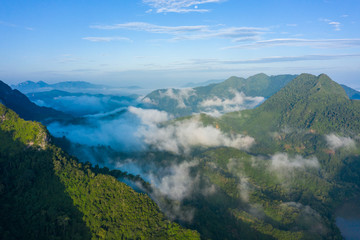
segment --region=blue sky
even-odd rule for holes
[[[8,83],[16,83],[28,80],[52,82],[75,80],[81,80],[118,86],[139,85],[146,87],[159,87],[178,86],[188,82],[196,82],[214,79],[225,79],[233,75],[245,77],[262,72],[271,75],[288,73],[297,74],[304,72],[315,74],[326,73],[336,81],[360,90],[360,0],[180,0],[34,0],[0,0],[0,79]]]

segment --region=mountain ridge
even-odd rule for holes
[[[326,75],[322,74],[317,77],[309,74],[301,74],[286,86],[267,100],[257,108],[246,112],[249,116],[246,122],[242,120],[239,126],[243,124],[245,125],[239,128],[250,129],[255,129],[255,125],[259,126],[258,131],[274,131],[286,127],[312,129],[321,133],[342,132],[350,132],[353,130],[359,131],[360,127],[360,102],[356,100],[350,100],[345,91],[340,85],[333,81]],[[235,113],[231,113],[223,116],[223,120],[236,114]],[[337,125],[331,122],[336,120]],[[346,124],[343,122],[351,122]],[[237,123],[232,121],[235,125]]]
[[[45,107],[40,107],[36,105],[36,104],[32,102],[22,93],[19,90],[15,89],[14,90],[9,86],[0,80],[0,100],[4,105],[13,110],[26,120],[45,121],[51,119],[69,119],[71,116],[60,111],[51,108]]]
[[[12,88],[16,89],[25,94],[32,92],[39,92],[53,90],[59,90],[78,91],[82,89],[84,90],[91,89],[97,89],[108,88],[108,86],[102,85],[94,84],[84,81],[68,81],[51,84],[49,84],[43,81],[33,82],[35,81],[26,81],[15,85],[11,85]]]
[[[288,75],[268,76],[263,73],[248,77],[247,79],[233,76],[222,82],[194,88],[180,89],[161,89],[153,91],[144,97],[143,102],[147,103],[150,108],[166,111],[177,117],[180,117],[202,112],[211,112],[215,111],[222,113],[237,109],[241,109],[252,108],[260,103],[265,98],[267,98],[275,93],[298,75]]]

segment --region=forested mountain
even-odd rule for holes
[[[177,224],[166,220],[155,203],[147,195],[138,193],[112,176],[101,173],[109,171],[81,163],[50,143],[51,137],[45,128],[40,123],[24,121],[13,111],[0,104],[0,210],[1,214],[0,223],[0,233],[1,239],[199,239],[199,234],[194,231],[184,229]]]
[[[334,210],[345,200],[360,193],[359,137],[360,131],[360,101],[349,99],[342,87],[323,74],[317,77],[303,73],[255,109],[229,113],[217,118],[203,114],[199,116],[182,118],[170,123],[177,127],[190,122],[205,126],[210,131],[220,130],[239,141],[239,134],[253,138],[252,148],[242,150],[238,147],[194,147],[191,155],[185,156],[186,162],[198,161],[199,163],[195,168],[205,186],[214,185],[216,190],[209,196],[194,195],[184,203],[187,207],[200,206],[195,213],[195,226],[203,236],[216,239],[226,238],[233,239],[341,239],[341,235],[335,224]],[[218,226],[214,230],[204,226]],[[224,235],[217,234],[219,231],[228,234]],[[182,132],[181,128],[177,131]]]
[[[260,133],[280,130],[284,128],[307,129],[323,134],[328,134],[334,132],[345,134],[354,133],[359,133],[360,129],[360,101],[354,100],[350,100],[341,86],[333,81],[327,76],[323,74],[317,77],[309,74],[302,74],[285,87],[271,97],[256,109],[242,112],[242,117],[235,121],[231,121],[237,113],[230,113],[222,118],[225,122],[229,119],[229,127],[238,130],[243,129],[248,132]]]
[[[112,239],[198,239],[199,234],[166,220],[157,206],[148,196],[157,202],[166,215],[181,222],[183,226],[197,230],[204,239],[343,239],[335,223],[335,209],[345,200],[360,194],[360,101],[349,99],[344,89],[325,75],[315,76],[308,74],[301,74],[271,96],[256,108],[228,113],[218,117],[203,114],[140,126],[151,136],[145,136],[150,148],[136,153],[117,152],[105,146],[92,149],[102,161],[105,153],[112,151],[109,156],[114,163],[124,164],[123,159],[140,168],[143,175],[151,178],[153,182],[140,189],[149,195],[137,193],[113,177],[126,176],[123,172],[95,167],[87,163],[80,163],[49,142],[50,136],[41,124],[21,120],[11,111],[2,106],[1,119],[1,142],[5,143],[0,148],[1,179],[0,186],[2,197],[0,203],[6,218],[1,219],[1,230],[7,238],[22,238],[26,235],[32,238],[76,238],[86,237]],[[228,88],[215,85],[205,90],[218,94],[226,92]],[[134,185],[145,182],[138,176],[127,179]],[[140,113],[152,116],[160,113],[148,110]],[[250,92],[260,92],[251,84],[246,89]],[[231,86],[237,81],[230,80],[226,85]],[[18,224],[18,216],[24,217]],[[220,99],[213,102],[224,103]]]
[[[8,85],[1,81],[0,82],[0,102],[9,108],[13,110],[22,118],[26,120],[30,120],[43,121],[56,118],[57,119],[66,119],[70,118],[70,116],[62,112],[46,107],[40,107],[35,104],[29,100],[26,96],[17,90],[12,90]]]
[[[164,89],[153,91],[144,98],[143,101],[153,108],[166,111],[176,116],[184,116],[202,112],[209,113],[221,113],[228,112],[250,108],[253,108],[262,102],[264,99],[269,97],[275,93],[297,76],[295,75],[288,75],[268,76],[264,74],[258,74],[246,79],[237,77],[231,77],[223,82],[200,87],[183,89]]]

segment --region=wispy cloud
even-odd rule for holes
[[[201,9],[200,10],[199,5],[211,3],[218,3],[226,1],[224,0],[143,0],[143,3],[147,4],[151,7],[155,9],[157,13],[165,13],[169,12],[178,13],[199,12],[207,12],[210,10],[206,9]]]
[[[4,21],[0,21],[0,25],[1,25],[9,27],[19,27],[15,24],[9,23]]]
[[[103,42],[120,41],[132,41],[128,38],[124,37],[85,37],[81,39],[86,40],[93,42]]]
[[[340,26],[341,26],[340,22],[329,22],[329,26],[330,25],[334,26],[335,30],[336,31],[340,31],[341,30]]]
[[[8,27],[17,28],[23,28],[30,31],[33,31],[34,29],[30,27],[24,27],[11,23],[3,21],[0,21],[0,25]]]
[[[325,19],[323,18],[318,19],[323,22],[325,22],[330,25],[333,26],[335,31],[340,31],[341,29],[341,23],[339,22],[333,21],[329,19],[325,18]]]
[[[276,56],[261,58],[252,59],[240,60],[228,60],[206,59],[201,59],[193,60],[193,63],[203,64],[207,63],[224,64],[238,64],[267,63],[288,62],[303,61],[324,60],[329,60],[345,58],[350,57],[360,57],[360,52],[359,54],[355,54],[323,55],[313,55],[291,56]]]
[[[93,25],[89,27],[92,28],[106,30],[124,29],[136,31],[141,31],[159,34],[167,34],[173,36],[172,40],[194,40],[199,39],[220,38],[224,38],[231,39],[235,41],[254,41],[258,39],[263,34],[269,30],[267,28],[247,27],[225,27],[222,25],[211,26],[205,25],[179,26],[164,26],[152,24],[144,22],[130,22],[126,23],[109,25]]]
[[[258,41],[250,44],[244,44],[223,48],[223,49],[246,48],[261,48],[265,47],[284,46],[302,47],[323,48],[345,48],[360,47],[360,39],[304,39],[286,38],[283,39],[274,39]]]
[[[208,26],[204,25],[184,26],[178,26],[174,27],[168,26],[162,26],[148,23],[144,22],[130,22],[126,23],[109,25],[93,25],[89,27],[92,28],[101,29],[105,30],[122,29],[126,29],[133,30],[150,32],[157,33],[164,33],[171,34],[187,32],[200,31],[207,31],[208,27]]]
[[[270,168],[271,170],[280,171],[297,169],[314,168],[319,168],[320,166],[319,162],[316,157],[306,158],[301,157],[303,156],[297,155],[291,157],[286,153],[276,153],[275,155],[271,157],[271,163]]]

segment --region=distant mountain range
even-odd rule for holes
[[[183,89],[162,89],[154,91],[147,95],[142,101],[146,103],[151,107],[168,112],[178,117],[190,115],[194,113],[198,113],[203,112],[216,114],[256,107],[265,99],[271,96],[297,76],[295,75],[290,75],[268,76],[264,74],[258,74],[246,79],[238,77],[231,77],[224,82],[211,84],[206,86]]]
[[[124,108],[133,105],[139,104],[137,100],[139,96],[134,94],[125,96],[109,95],[99,94],[79,93],[75,93],[58,90],[50,90],[52,91],[38,92],[32,92],[27,94],[27,97],[33,102],[41,106],[45,106],[50,107],[63,112],[70,114],[74,116],[80,116],[101,113],[113,111],[117,109]]]
[[[349,97],[350,99],[354,99],[359,100],[360,98],[360,92],[345,85],[341,85],[344,89],[346,93]]]
[[[98,85],[90,83],[83,81],[69,81],[61,82],[53,84],[49,84],[42,81],[36,82],[31,81],[27,81],[16,85],[11,85],[11,87],[20,91],[25,94],[33,92],[40,92],[54,90],[60,90],[74,92],[78,92],[82,90],[97,89],[109,88],[108,86],[102,85]]]
[[[228,112],[252,108],[256,107],[264,100],[270,97],[277,92],[298,75],[285,75],[271,76],[261,73],[248,78],[232,77],[222,82],[215,80],[211,80],[207,82],[199,83],[202,85],[193,88],[173,89],[172,88],[156,90],[145,96],[143,100],[150,108],[154,108],[168,112],[177,117],[185,116],[197,113],[205,113],[215,115],[219,115]],[[350,99],[360,99],[360,92],[357,91],[344,85],[341,85],[345,90]],[[191,84],[187,86],[196,86],[196,84]]]
[[[203,86],[207,86],[207,85],[219,83],[225,81],[223,80],[207,80],[209,81],[199,82],[195,82],[197,83],[191,82],[184,85],[182,86],[185,88],[191,88]]]

